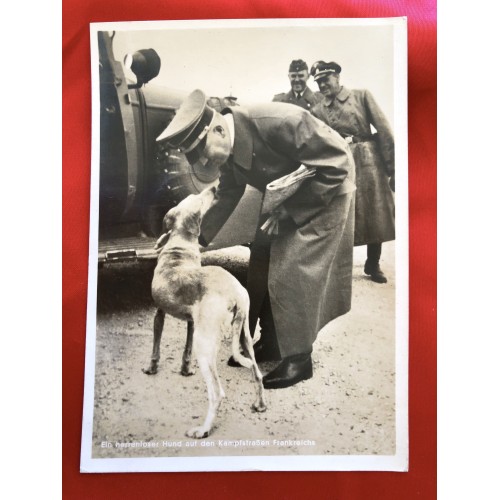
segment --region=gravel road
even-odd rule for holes
[[[220,408],[214,433],[204,440],[188,439],[184,434],[187,429],[201,422],[206,412],[207,400],[205,387],[200,373],[184,378],[180,373],[181,358],[185,339],[185,323],[166,317],[159,370],[155,376],[147,376],[140,370],[148,365],[151,352],[154,309],[149,292],[154,263],[123,265],[100,269],[98,291],[93,438],[93,458],[271,455],[390,455],[395,453],[395,322],[394,243],[384,244],[381,265],[390,281],[384,285],[373,283],[363,272],[366,247],[355,248],[354,258],[352,311],[329,324],[320,332],[314,347],[313,358],[314,378],[287,389],[266,391],[268,410],[264,413],[251,413],[254,392],[250,370],[226,366],[230,351],[229,340],[223,340],[219,352],[219,373],[227,396]],[[204,254],[204,263],[223,265],[243,281],[249,250],[243,246]],[[260,368],[265,375],[276,363],[263,363]]]

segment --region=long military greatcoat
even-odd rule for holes
[[[322,101],[323,97],[321,93],[317,92],[313,92],[308,86],[302,94],[298,99],[292,89],[289,92],[285,93],[276,94],[273,98],[273,102],[280,102],[292,104],[302,107],[302,108],[310,111],[315,105]]]
[[[250,296],[262,298],[268,290],[280,352],[283,357],[311,351],[318,332],[326,323],[350,310],[351,298],[354,215],[354,167],[352,157],[344,140],[330,128],[299,107],[280,103],[269,104],[227,109],[234,116],[235,134],[233,152],[226,164],[221,167],[221,176],[216,201],[202,221],[201,236],[207,243],[212,240],[238,203],[248,184],[263,192],[268,183],[295,170],[302,164],[317,168],[315,176],[306,180],[295,194],[283,204],[292,218],[284,224],[280,234],[271,240],[267,288],[260,294],[249,290]],[[249,277],[264,270],[254,267],[250,258]]]
[[[327,98],[312,108],[311,113],[329,125],[349,141],[356,166],[356,186],[355,246],[395,240],[395,218],[394,195],[389,186],[389,177],[394,174],[394,139],[389,123],[370,92],[366,90],[350,90],[343,87],[333,100]],[[374,136],[369,125],[373,125],[377,132]]]

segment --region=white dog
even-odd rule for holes
[[[202,266],[198,240],[202,218],[214,200],[215,188],[208,188],[198,195],[190,195],[166,214],[163,222],[165,231],[157,242],[156,248],[161,250],[152,283],[152,294],[157,310],[154,320],[154,342],[150,366],[142,371],[148,374],[156,374],[160,353],[160,345],[165,313],[188,322],[186,347],[183,356],[181,373],[186,376],[194,373],[191,368],[191,353],[193,349],[207,387],[208,397],[208,411],[203,425],[187,430],[186,436],[196,438],[205,438],[210,434],[217,411],[225,395],[218,375],[216,363],[221,334],[229,329],[232,333],[232,352],[234,359],[244,366],[252,369],[257,391],[257,400],[252,406],[253,410],[260,412],[266,411],[261,373],[256,363],[252,345],[259,339],[251,339],[248,322],[249,300],[247,291],[230,273],[218,266]],[[240,354],[240,345],[244,354]]]

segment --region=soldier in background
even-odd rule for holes
[[[280,102],[293,104],[310,111],[313,106],[322,100],[322,94],[319,92],[313,92],[307,85],[307,81],[309,77],[308,65],[301,59],[291,61],[288,74],[291,86],[291,90],[286,93],[281,93],[274,96],[273,102]]]
[[[366,90],[348,89],[340,85],[341,66],[334,62],[317,61],[311,68],[311,74],[325,98],[311,110],[312,114],[334,129],[348,142],[355,161],[356,169],[355,234],[354,246],[367,245],[367,258],[363,271],[371,277],[372,281],[386,284],[387,280],[379,264],[383,242],[395,240],[395,223],[394,186],[395,175],[394,152],[394,138],[389,123],[370,92]],[[377,133],[372,134],[372,126],[376,129]]]

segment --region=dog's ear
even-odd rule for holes
[[[171,230],[174,223],[175,218],[171,211],[164,216],[162,224],[163,232],[167,233]]]
[[[197,237],[200,233],[201,219],[201,215],[199,212],[195,212],[188,215],[184,220],[184,229],[189,233]]]
[[[167,242],[170,236],[171,231],[167,232],[169,233],[165,233],[160,236],[156,243],[154,247],[154,250],[160,250]]]

